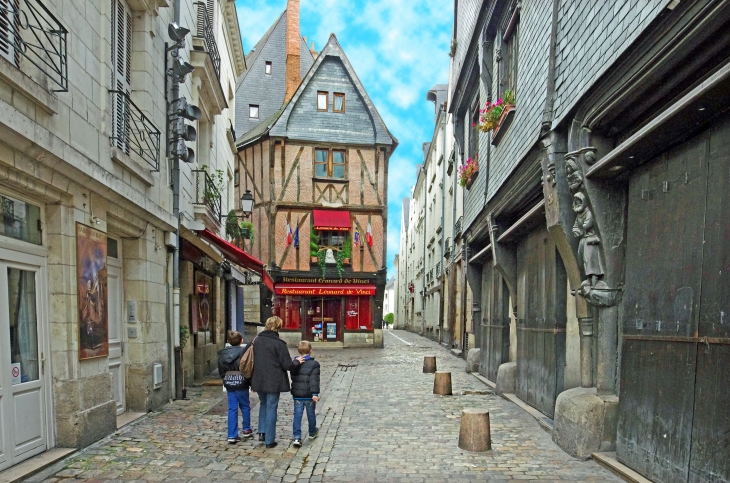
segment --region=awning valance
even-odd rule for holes
[[[315,230],[338,231],[350,231],[351,225],[350,215],[349,211],[323,210],[313,210],[313,222]]]
[[[327,285],[321,284],[303,284],[281,283],[276,285],[275,293],[278,295],[315,296],[362,296],[375,295],[376,291],[375,285],[369,284],[358,285],[352,284]]]
[[[261,275],[263,282],[270,290],[274,291],[274,286],[273,281],[264,267],[264,263],[257,259],[236,246],[230,243],[206,229],[204,230],[197,230],[196,232],[200,237],[205,239],[217,247],[228,259],[249,270]]]

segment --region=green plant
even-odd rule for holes
[[[252,222],[245,219],[240,225],[241,236],[246,239],[253,240],[255,232],[254,226]]]
[[[393,325],[394,321],[394,315],[393,313],[389,313],[384,316],[384,321],[389,325]]]
[[[230,210],[227,216],[225,226],[226,234],[229,238],[237,243],[240,241],[241,235],[241,227],[239,224],[239,220],[236,215],[235,210]]]
[[[180,330],[179,328],[180,336],[180,348],[183,349],[185,348],[189,339],[190,333],[190,331],[187,325],[180,325]]]
[[[317,257],[320,249],[319,246],[319,236],[315,230],[312,223],[310,226],[310,257]]]
[[[327,249],[323,248],[317,252],[318,260],[318,264],[321,270],[322,274],[322,278],[325,278],[326,274],[326,255]]]
[[[349,238],[344,241],[342,248],[338,252],[336,256],[336,265],[340,278],[342,278],[344,270],[343,266],[344,260],[351,257],[351,242]]]
[[[209,175],[212,181],[212,186],[205,185],[204,190],[204,196],[206,201],[213,201],[221,198],[221,194],[225,188],[225,184],[224,171],[220,170],[214,170],[213,172],[209,173]],[[206,165],[202,165],[202,169],[208,171],[208,166]]]

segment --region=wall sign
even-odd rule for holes
[[[22,382],[21,371],[21,363],[12,363],[11,365],[12,385],[16,385],[21,383]]]

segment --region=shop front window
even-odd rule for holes
[[[273,302],[274,314],[282,319],[282,329],[287,330],[301,330],[301,306],[302,302],[300,296],[277,296]]]
[[[25,202],[4,195],[0,195],[0,209],[2,216],[2,224],[0,224],[0,236],[4,236],[17,239],[38,245],[42,243],[41,235],[40,216],[40,208]]]
[[[371,303],[371,297],[367,296],[351,297],[346,297],[345,330],[372,330]]]

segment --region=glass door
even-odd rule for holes
[[[342,297],[318,297],[316,298],[310,298],[306,317],[306,334],[307,340],[318,342],[338,342],[342,340],[341,330],[342,314]]]
[[[39,324],[40,312],[39,291],[40,268],[3,260],[0,252],[0,470],[46,450],[45,406],[43,373],[44,355],[40,348]]]

